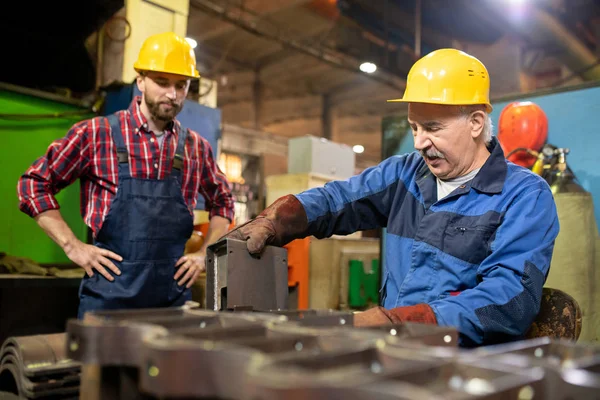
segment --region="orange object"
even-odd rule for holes
[[[210,223],[206,222],[207,223],[202,223],[194,226],[194,231],[200,232],[205,240],[207,237],[209,227]],[[228,231],[231,231],[234,227],[235,229],[235,223],[233,222],[228,226]]]
[[[293,287],[298,286],[298,310],[309,309],[309,252],[310,238],[296,239],[285,246],[288,252],[288,287]]]
[[[548,122],[546,114],[537,104],[527,101],[525,102],[514,102],[507,105],[501,112],[499,119],[498,139],[506,155],[519,148],[523,148],[539,152],[547,141],[548,127]],[[537,158],[533,155],[529,154],[525,151],[518,151],[507,157],[508,160],[524,167],[531,168],[534,164]]]
[[[200,231],[194,230],[190,238],[186,243],[185,247],[184,254],[188,254],[198,252],[202,246],[204,242],[205,236]]]

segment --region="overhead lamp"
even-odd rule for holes
[[[355,153],[360,154],[364,152],[364,146],[360,145],[354,145],[353,148],[352,148]]]
[[[369,74],[374,72],[377,70],[377,66],[373,63],[369,62],[363,62],[359,67],[362,72],[369,73]]]
[[[197,47],[197,41],[191,38],[187,37],[184,39],[189,43],[193,50],[194,49]]]

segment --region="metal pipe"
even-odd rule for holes
[[[351,56],[345,55],[323,46],[318,49],[306,45],[281,34],[282,29],[277,29],[277,34],[269,32],[258,24],[243,18],[243,13],[250,13],[244,9],[238,9],[236,12],[213,2],[209,0],[191,0],[190,5],[211,14],[219,17],[223,20],[236,26],[254,35],[278,42],[283,45],[303,53],[335,67],[357,73],[360,61]],[[391,87],[397,90],[404,90],[405,80],[401,79],[395,75],[379,69],[376,74],[364,74],[370,79]]]
[[[384,66],[387,67],[389,66],[389,0],[385,0],[384,9],[384,25],[385,39]]]
[[[597,59],[593,52],[587,47],[556,18],[546,11],[538,7],[530,6],[527,8],[525,13],[520,13],[518,18],[513,18],[510,13],[507,14],[506,6],[489,2],[494,8],[493,12],[498,15],[506,15],[506,19],[510,24],[512,29],[519,34],[527,39],[531,44],[546,47],[550,41],[554,49],[559,50],[555,56],[559,59],[569,68],[573,71],[584,71],[579,74],[584,80],[595,80],[600,79],[600,65],[595,65]]]
[[[422,0],[416,0],[415,9],[415,47],[414,51],[417,58],[421,58],[421,53],[422,19]]]
[[[102,25],[97,32],[96,43],[97,50],[96,65],[96,82],[95,87],[97,91],[102,85],[104,74],[103,75],[104,45],[104,41],[105,25]]]
[[[560,23],[557,19],[545,11],[536,8],[533,13],[535,17],[534,19],[542,30],[539,34],[545,36],[545,39],[551,38],[555,40],[555,44],[559,46],[563,52],[557,56],[571,69],[575,71],[580,70],[594,64],[597,60],[593,52],[589,49]],[[593,80],[600,79],[600,66],[597,65],[593,68],[588,69],[581,73],[582,77],[587,80]]]

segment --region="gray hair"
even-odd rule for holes
[[[490,115],[486,112],[485,105],[471,105],[467,106],[459,106],[459,110],[461,115],[466,118],[470,116],[472,112],[479,111],[484,111],[486,120],[485,119],[484,125],[482,131],[482,136],[485,144],[489,145],[492,140],[493,130],[493,124]]]

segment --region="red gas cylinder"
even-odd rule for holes
[[[547,139],[548,123],[547,117],[543,110],[536,104],[528,101],[522,102],[514,102],[507,105],[502,111],[499,118],[498,139],[505,155],[510,153],[519,148],[523,148],[536,151],[540,151]],[[525,151],[516,151],[507,158],[514,163],[528,168],[532,167],[536,160],[535,156],[529,154]]]

